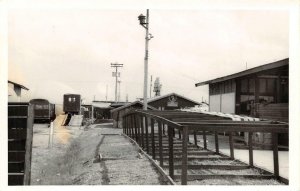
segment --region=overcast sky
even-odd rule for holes
[[[79,93],[88,103],[96,96],[96,100],[105,100],[106,86],[108,84],[108,100],[114,100],[114,86],[115,80],[112,76],[113,68],[110,67],[110,63],[115,62],[125,64],[121,70],[121,101],[124,101],[127,93],[130,101],[143,96],[143,71],[145,44],[145,29],[139,25],[137,17],[142,13],[146,13],[144,9],[128,10],[117,9],[113,10],[101,9],[51,9],[47,10],[31,9],[11,9],[8,16],[8,79],[24,84],[30,90],[22,101],[34,98],[44,98],[56,103],[62,103],[63,93]],[[287,58],[289,50],[289,16],[287,11],[273,10],[176,10],[150,9],[150,33],[155,37],[149,41],[149,77],[153,74],[153,81],[158,76],[162,84],[162,94],[175,92],[200,102],[202,97],[208,101],[208,90],[207,86],[195,88],[195,83],[219,77],[241,71],[246,69],[246,63],[249,68]]]

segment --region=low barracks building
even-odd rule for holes
[[[289,58],[249,69],[241,72],[215,79],[202,82],[195,84],[196,86],[209,85],[209,105],[210,111],[222,112],[225,113],[239,114],[268,119],[288,122],[289,84]]]

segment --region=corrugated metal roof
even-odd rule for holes
[[[256,67],[240,72],[226,76],[225,76],[211,80],[206,81],[197,83],[195,85],[196,87],[209,84],[214,83],[220,82],[232,79],[244,76],[251,74],[253,74],[262,71],[276,68],[284,66],[289,64],[289,58],[285,58],[287,59],[279,60],[279,61],[267,64]]]

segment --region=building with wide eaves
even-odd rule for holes
[[[289,58],[267,64],[226,76],[220,77],[215,79],[197,83],[196,87],[205,85],[209,85],[209,110],[219,112],[236,114],[245,115],[262,118],[288,122],[289,85]]]

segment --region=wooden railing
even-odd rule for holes
[[[176,132],[182,141],[181,158],[181,184],[186,185],[188,180],[188,176],[187,172],[188,168],[188,153],[189,135],[194,134],[194,142],[197,146],[197,133],[201,130],[203,137],[204,149],[207,149],[206,138],[207,132],[212,132],[214,136],[215,146],[215,153],[219,155],[219,141],[218,134],[221,132],[226,132],[229,136],[230,159],[234,159],[234,147],[233,134],[236,132],[248,132],[249,162],[249,166],[253,168],[253,149],[252,136],[254,132],[263,132],[272,134],[273,159],[274,163],[274,177],[279,179],[278,141],[278,133],[288,133],[288,124],[286,123],[269,121],[233,121],[229,118],[210,115],[200,113],[196,113],[177,111],[148,111],[136,110],[130,112],[123,116],[123,132],[133,139],[152,156],[153,159],[159,159],[160,166],[163,167],[164,162],[162,137],[166,135],[168,136],[168,158],[169,176],[174,179],[174,139]],[[155,143],[155,134],[158,134],[158,149]],[[167,134],[165,131],[167,128]],[[156,156],[157,152],[159,156]]]
[[[33,126],[33,122],[34,118],[33,115],[34,111],[33,110],[33,106],[28,103],[8,103],[8,185],[30,185],[31,167],[31,154],[32,146]]]

